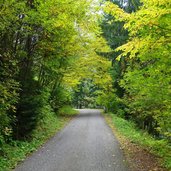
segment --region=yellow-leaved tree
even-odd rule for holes
[[[142,0],[142,5],[138,11],[133,13],[129,14],[120,9],[118,6],[108,2],[105,7],[105,10],[109,13],[114,16],[115,20],[121,21],[125,22],[124,28],[128,30],[129,34],[129,39],[127,43],[123,45],[116,49],[116,51],[122,51],[121,55],[118,56],[118,60],[124,55],[127,59],[129,66],[123,78],[120,83],[120,84],[126,91],[124,99],[129,111],[134,119],[141,127],[158,136],[171,137],[171,77],[171,53],[170,55],[171,47],[171,0],[155,0],[151,1],[147,0]]]

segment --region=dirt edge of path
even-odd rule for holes
[[[152,154],[146,149],[137,144],[133,143],[120,134],[116,129],[113,123],[112,124],[112,119],[109,115],[105,115],[104,113],[104,117],[108,125],[109,125],[120,144],[127,162],[131,171],[168,171],[160,166],[160,159],[154,155]]]

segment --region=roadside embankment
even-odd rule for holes
[[[166,171],[171,169],[171,147],[167,141],[165,140],[159,140],[155,139],[145,132],[141,131],[142,130],[137,129],[134,123],[126,120],[115,115],[110,113],[111,114],[104,114],[104,116],[109,126],[110,126],[120,142],[121,146],[130,165],[132,171]]]
[[[35,151],[41,146],[55,134],[63,128],[74,116],[78,114],[78,111],[74,110],[70,108],[67,108],[67,113],[64,115],[63,113],[59,115],[55,115],[54,113],[50,113],[46,115],[46,117],[39,125],[32,134],[32,139],[19,141],[11,140],[11,142],[7,144],[3,144],[3,152],[0,156],[0,171],[9,171],[14,168],[18,163],[22,161],[29,155],[33,152]],[[62,111],[66,111],[66,109],[62,109]]]

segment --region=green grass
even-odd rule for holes
[[[170,170],[171,168],[171,146],[167,140],[158,140],[149,135],[147,132],[144,132],[136,128],[135,124],[132,122],[128,121],[113,114],[109,114],[112,119],[112,121],[118,133],[122,135],[132,142],[137,144],[147,149],[153,154],[161,158],[163,162],[163,166]]]
[[[67,109],[65,108],[64,110],[64,107],[61,111],[65,112],[65,116],[56,116],[55,114],[51,113],[49,113],[39,125],[40,125],[33,133],[33,138],[30,142],[28,141],[12,141],[9,146],[9,144],[4,144],[3,147],[4,154],[0,156],[0,171],[8,171],[15,167],[18,163],[19,162],[25,159],[27,155],[39,148],[42,145],[51,137],[58,131],[69,121],[71,117],[67,117],[67,113],[70,116],[77,113],[76,111],[71,108],[68,107]]]
[[[71,116],[76,115],[80,112],[79,111],[72,108],[71,106],[66,105],[64,106],[61,108],[60,108],[58,113],[63,116],[64,115]]]

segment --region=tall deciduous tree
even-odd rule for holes
[[[126,29],[129,31],[129,41],[125,44],[116,49],[124,52],[118,56],[118,59],[124,56],[128,56],[127,59],[132,61],[132,65],[128,67],[123,79],[120,83],[121,86],[126,89],[125,103],[129,106],[129,111],[132,115],[132,116],[141,127],[148,130],[149,132],[154,133],[158,132],[166,136],[170,137],[170,133],[171,123],[169,118],[171,117],[170,104],[171,100],[170,91],[170,71],[170,54],[171,27],[169,23],[171,22],[171,4],[169,0],[161,1],[156,0],[152,1],[143,0],[143,6],[136,12],[130,14],[126,13],[117,6],[110,3],[106,6],[106,10],[110,12],[110,14],[114,16],[116,20],[125,22],[124,27]]]
[[[1,0],[0,11],[0,66],[0,77],[0,98],[1,106],[0,110],[1,126],[1,135],[8,134],[6,130],[10,130],[14,137],[18,139],[30,137],[40,120],[42,120],[48,111],[58,112],[59,108],[68,103],[71,103],[71,98],[70,83],[65,79],[70,70],[69,68],[74,68],[80,60],[80,57],[91,56],[91,61],[94,54],[99,60],[95,52],[99,48],[101,41],[93,45],[97,40],[97,36],[99,31],[97,23],[98,15],[95,9],[95,2],[84,0],[80,1],[66,0],[43,0],[13,1],[14,0],[5,1]],[[86,55],[86,51],[89,47],[89,51]]]

